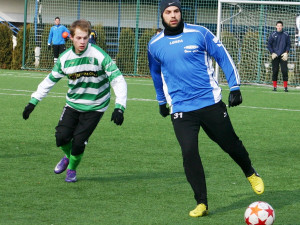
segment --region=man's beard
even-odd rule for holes
[[[172,27],[170,26],[166,23],[165,22],[162,15],[161,14],[162,22],[162,23],[165,28],[164,33],[165,35],[172,36],[182,33],[183,31],[184,25],[182,17],[179,23],[178,23],[176,27]]]

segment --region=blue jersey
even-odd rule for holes
[[[51,41],[53,45],[58,45],[65,44],[65,40],[62,36],[63,31],[64,32],[68,32],[70,35],[70,31],[63,25],[59,24],[60,25],[55,25],[51,27],[48,39],[48,44],[51,44]]]
[[[153,37],[148,44],[148,56],[150,71],[154,84],[157,95],[157,100],[160,105],[168,103],[172,113],[181,112],[187,112],[195,110],[215,104],[221,100],[221,90],[215,75],[211,56],[215,59],[224,72],[231,91],[239,89],[240,81],[238,72],[231,57],[220,41],[206,28],[198,25],[184,24],[184,28],[182,33],[174,36],[165,36],[163,32]]]
[[[289,52],[291,44],[290,42],[290,38],[288,33],[284,31],[280,32],[275,31],[269,36],[268,43],[268,49],[271,53],[275,53],[279,56],[285,52]]]

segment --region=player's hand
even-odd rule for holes
[[[282,60],[287,61],[288,59],[288,53],[286,52],[281,55]]]
[[[122,125],[122,124],[124,120],[124,111],[122,109],[116,108],[115,108],[113,112],[111,117],[111,121],[115,121],[113,122],[117,125]]]
[[[163,117],[167,117],[170,113],[169,112],[169,107],[168,109],[167,104],[162,104],[164,105],[159,105],[159,112]]]
[[[242,103],[242,96],[240,90],[234,90],[236,91],[231,91],[229,95],[228,102],[229,102],[228,106],[229,104],[229,107],[233,107],[238,105]]]
[[[271,55],[273,61],[276,57],[277,57],[279,56],[275,53],[272,53],[272,57]]]
[[[31,103],[29,103],[25,108],[23,112],[23,119],[27,120],[28,119],[30,114],[31,114],[35,107],[35,105]]]
[[[48,44],[48,50],[51,50],[51,46],[52,45]]]

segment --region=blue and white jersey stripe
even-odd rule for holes
[[[148,57],[150,70],[153,80],[159,104],[169,103],[171,109],[171,113],[182,112],[186,112],[195,110],[212,105],[220,101],[222,97],[220,88],[214,72],[212,56],[223,70],[229,86],[231,90],[235,90],[239,89],[240,83],[239,75],[232,59],[227,51],[220,41],[206,28],[202,26],[188,24],[184,24],[184,28],[182,33],[175,36],[166,36],[163,32],[153,37],[148,44]]]

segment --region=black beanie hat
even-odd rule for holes
[[[160,3],[160,7],[161,15],[167,7],[172,6],[177,6],[181,12],[181,4],[179,0],[162,0]]]

